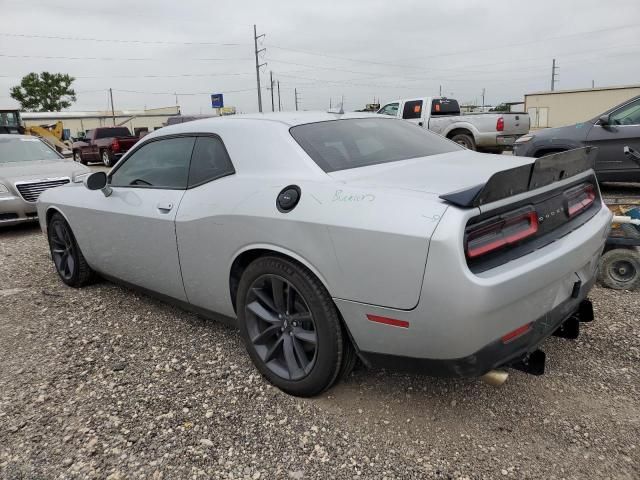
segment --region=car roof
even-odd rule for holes
[[[0,134],[0,138],[11,138],[16,139],[23,138],[36,139],[40,140],[40,138],[36,136],[19,134]]]

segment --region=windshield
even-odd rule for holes
[[[0,163],[12,163],[45,160],[63,160],[53,149],[37,138],[21,137],[8,137],[4,138],[0,135]]]
[[[325,172],[329,172],[440,154],[461,150],[462,148],[454,143],[425,129],[403,120],[366,118],[362,119],[347,119],[300,125],[290,129],[291,134],[307,153]]]

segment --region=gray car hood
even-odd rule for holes
[[[355,187],[381,187],[417,191],[439,195],[452,192],[485,183],[494,173],[511,168],[532,163],[536,159],[518,156],[483,154],[467,150],[448,153],[413,159],[339,171],[328,173],[331,177]]]
[[[535,139],[543,140],[564,139],[575,140],[573,141],[583,140],[593,126],[593,124],[588,122],[582,122],[580,123],[559,127],[542,129],[531,132]]]
[[[40,179],[56,177],[67,177],[71,178],[73,174],[85,173],[90,171],[88,168],[73,161],[67,160],[54,161],[46,160],[41,161],[17,162],[4,163],[0,163],[0,181],[4,180],[12,182],[17,180],[34,179]]]

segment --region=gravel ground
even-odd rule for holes
[[[235,331],[104,281],[79,291],[66,287],[56,278],[44,238],[35,226],[0,230],[0,477],[4,479],[91,478],[124,479],[237,478],[440,478],[594,478],[637,479],[640,466],[640,293],[595,289],[592,295],[598,320],[584,327],[578,341],[551,338],[543,345],[548,357],[548,373],[541,378],[513,372],[505,385],[497,389],[475,380],[449,380],[360,369],[323,396],[308,400],[289,397],[266,383],[252,366]]]

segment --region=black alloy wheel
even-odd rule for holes
[[[239,329],[247,350],[255,366],[268,381],[289,394],[307,397],[317,395],[332,386],[339,377],[350,372],[355,362],[355,351],[342,325],[337,308],[323,283],[307,268],[292,260],[276,256],[263,256],[255,260],[246,267],[239,281],[236,298],[236,307]]]
[[[276,275],[264,275],[255,280],[250,288],[245,309],[247,329],[254,348],[268,369],[280,377],[291,380],[299,380],[307,375],[315,364],[317,353],[318,337],[313,316],[302,295],[290,282]]]
[[[89,283],[93,278],[93,272],[87,263],[67,222],[61,214],[55,213],[49,222],[47,231],[51,255],[57,272],[65,284],[75,287],[80,287]]]

